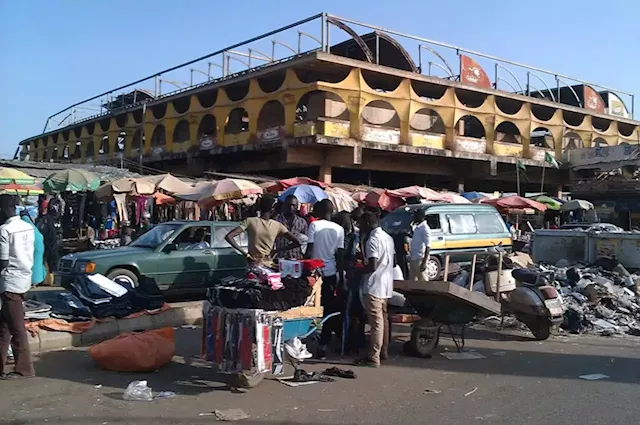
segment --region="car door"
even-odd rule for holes
[[[430,231],[430,248],[432,252],[437,253],[445,248],[445,231],[443,227],[443,215],[436,213],[434,214],[426,214],[426,222],[429,227]]]
[[[195,222],[184,227],[169,239],[161,251],[158,266],[158,283],[164,287],[173,290],[181,288],[201,288],[211,279],[212,271],[215,267],[214,251],[212,247],[212,228],[210,223],[201,223]],[[205,232],[205,241],[207,246],[202,245],[197,248],[191,247],[197,242],[193,239],[199,230]],[[168,249],[169,245],[178,249]]]
[[[221,223],[214,223],[213,242],[213,246],[216,263],[212,271],[212,279],[214,282],[227,276],[235,276],[240,277],[246,275],[247,265],[245,258],[227,243],[225,236],[232,230],[237,227],[237,223],[223,222]],[[248,242],[247,236],[244,232],[236,238],[240,246],[246,249]]]

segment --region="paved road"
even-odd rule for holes
[[[395,342],[392,358],[380,369],[357,369],[358,379],[291,388],[274,381],[263,382],[259,387],[246,394],[231,393],[223,376],[215,376],[198,358],[200,329],[178,331],[178,354],[172,363],[158,372],[147,374],[123,374],[98,370],[84,350],[78,349],[47,353],[39,357],[36,367],[39,377],[18,383],[0,382],[0,424],[45,424],[85,425],[127,424],[182,425],[211,424],[216,419],[198,415],[216,409],[240,408],[252,417],[243,424],[319,424],[430,424],[453,425],[476,423],[499,425],[535,424],[540,425],[627,425],[638,422],[640,415],[640,340],[597,337],[559,337],[540,343],[516,335],[476,329],[466,345],[487,357],[479,360],[449,360],[437,354],[432,360],[402,357],[400,342]],[[128,402],[121,399],[126,384],[135,379],[146,379],[154,391],[173,391],[179,394],[175,398],[150,402]],[[611,377],[597,381],[580,380],[578,375],[602,373]],[[306,370],[320,370],[327,365],[305,365]],[[452,349],[452,345],[443,339],[443,348]],[[440,394],[425,394],[425,390],[438,390]]]

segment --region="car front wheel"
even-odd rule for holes
[[[127,283],[129,285],[134,288],[138,286],[138,276],[132,271],[127,269],[121,268],[115,268],[108,273],[106,277],[114,281]]]

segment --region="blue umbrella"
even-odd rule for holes
[[[474,200],[488,197],[488,195],[484,193],[475,191],[471,191],[473,192],[466,192],[462,193],[462,196],[470,201],[474,201]]]
[[[309,185],[297,185],[289,188],[281,194],[278,200],[282,202],[288,195],[293,195],[297,198],[300,203],[313,204],[317,202],[328,198],[327,194],[320,187]]]

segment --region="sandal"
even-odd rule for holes
[[[380,363],[375,362],[370,359],[362,359],[355,362],[356,367],[357,366],[364,367],[376,368],[380,368]]]
[[[337,367],[333,367],[325,370],[322,374],[327,376],[331,376],[338,377],[346,379],[356,379],[356,375],[353,371],[349,370],[344,370]]]
[[[0,380],[15,380],[32,378],[35,376],[33,375],[23,375],[19,373],[15,372],[10,372],[12,373],[5,374],[0,377]]]

